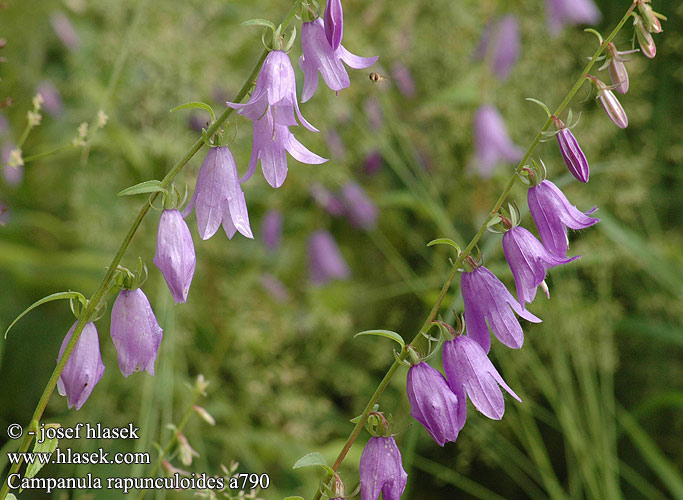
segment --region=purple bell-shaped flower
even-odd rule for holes
[[[59,394],[67,397],[68,408],[76,407],[76,410],[80,409],[86,401],[101,378],[105,368],[100,353],[98,333],[94,323],[88,321],[85,325],[57,382],[57,386]],[[77,321],[67,333],[61,345],[57,362],[61,360],[63,354],[77,324]]]

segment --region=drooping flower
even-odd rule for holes
[[[519,29],[519,23],[517,17],[513,15],[507,15],[499,19],[493,20],[487,24],[483,31],[478,45],[473,55],[474,60],[480,60],[485,58],[490,59],[491,69],[496,77],[500,80],[504,80],[508,77],[511,70],[519,58],[521,50],[521,45]]]
[[[285,151],[289,152],[295,159],[303,163],[314,164],[323,163],[327,160],[306,149],[289,131],[289,127],[297,125],[295,113],[302,125],[313,132],[319,131],[305,120],[299,109],[296,93],[296,85],[294,71],[287,54],[279,49],[268,53],[260,72],[254,90],[247,104],[226,103],[253,122],[253,147],[248,169],[241,181],[245,182],[253,174],[260,159],[265,178],[270,185],[276,188],[281,186],[287,176],[287,161]]]
[[[282,236],[283,218],[282,214],[277,210],[269,210],[264,216],[262,224],[262,235],[264,246],[271,252],[275,251],[279,248]]]
[[[523,151],[510,140],[503,118],[495,107],[491,105],[483,105],[476,112],[474,118],[474,134],[476,154],[473,165],[482,177],[489,177],[497,164],[502,161],[513,162],[519,161],[523,155]]]
[[[528,189],[527,199],[529,208],[542,240],[544,247],[556,256],[565,257],[568,249],[567,227],[577,230],[589,227],[597,223],[600,219],[588,217],[598,209],[595,207],[584,214],[570,203],[562,191],[554,184],[546,179],[539,184]]]
[[[100,353],[98,333],[94,323],[88,321],[85,325],[57,382],[57,386],[59,394],[67,397],[68,408],[76,407],[76,410],[80,409],[86,401],[101,378],[105,368]],[[78,322],[75,322],[62,342],[57,361],[59,363]]]
[[[504,413],[504,398],[500,386],[516,399],[521,402],[520,398],[512,391],[502,378],[479,343],[466,335],[462,335],[444,343],[443,352],[443,363],[449,385],[454,392],[458,391],[466,393],[476,408],[488,418],[500,420]]]
[[[628,118],[624,110],[619,101],[610,88],[600,80],[593,76],[589,75],[586,77],[590,79],[597,91],[596,98],[603,109],[612,122],[620,128],[625,129],[628,125]]]
[[[378,212],[377,207],[367,195],[360,185],[354,182],[347,182],[342,188],[341,195],[345,208],[345,212],[351,224],[355,227],[367,230],[372,229],[377,224]]]
[[[350,67],[356,69],[363,69],[369,67],[377,61],[378,57],[361,57],[350,53],[341,45],[333,49],[325,38],[325,29],[322,20],[319,18],[313,21],[303,23],[301,37],[303,54],[298,62],[304,74],[304,84],[302,94],[302,102],[308,101],[316,91],[318,84],[318,71],[327,85],[333,91],[338,92],[350,86],[350,80],[347,72],[342,63],[346,63]]]
[[[549,30],[553,35],[557,35],[565,25],[578,24],[587,24],[592,25],[598,23],[602,17],[600,12],[592,0],[546,0],[546,4]]]
[[[190,231],[180,212],[175,210],[164,210],[161,215],[158,229],[156,251],[153,262],[162,273],[176,303],[185,303],[193,277],[196,263],[195,251]]]
[[[68,17],[64,14],[60,12],[55,12],[50,17],[50,23],[57,36],[69,51],[76,51],[81,45],[81,41],[72,24]]]
[[[527,230],[519,225],[507,231],[502,237],[502,244],[505,256],[514,277],[519,303],[525,308],[525,302],[531,303],[534,299],[538,288],[544,281],[547,269],[568,263],[580,257],[565,258],[557,256],[551,253]]]
[[[340,46],[343,35],[343,11],[341,3],[341,0],[327,0],[324,16],[324,21],[325,27],[324,29],[326,38],[332,50],[337,50]]]
[[[411,99],[416,96],[416,85],[410,70],[404,63],[397,61],[392,66],[392,74],[393,80],[401,93],[405,97]]]
[[[528,321],[537,323],[541,320],[521,306],[508,291],[501,281],[486,268],[481,266],[470,272],[463,272],[461,276],[461,287],[465,311],[464,315],[470,338],[474,339],[481,345],[485,352],[489,352],[491,343],[488,324],[495,335],[506,346],[517,349],[522,347],[524,337],[522,329],[514,313]]]
[[[150,375],[154,375],[155,362],[160,344],[162,339],[163,331],[159,325],[149,302],[141,288],[133,290],[120,290],[112,308],[110,333],[117,352],[120,371],[126,379],[134,371],[147,371]]]
[[[456,392],[452,390],[441,373],[423,361],[409,368],[407,379],[407,396],[411,406],[411,416],[417,420],[425,427],[436,443],[443,447],[446,442],[455,442],[459,432],[465,424],[466,414],[466,407],[464,394],[461,388]]]
[[[315,232],[310,236],[308,246],[310,273],[310,277],[312,282],[317,285],[322,285],[333,279],[345,280],[349,278],[350,274],[350,270],[337,245],[332,235],[328,231],[320,230]]]
[[[230,240],[237,230],[247,238],[253,238],[245,198],[240,183],[235,161],[228,147],[210,147],[199,171],[194,193],[183,213],[184,218],[196,207],[197,223],[200,236],[204,241],[213,236],[221,225]]]
[[[343,201],[328,189],[318,182],[316,182],[311,185],[310,190],[311,195],[318,205],[331,215],[335,217],[339,217],[345,213],[345,206]]]
[[[571,130],[565,126],[563,122],[558,117],[553,117],[554,122],[558,130],[556,135],[561,155],[567,167],[574,177],[581,182],[588,182],[590,173],[589,166],[585,156]]]
[[[407,474],[402,466],[402,457],[393,437],[371,437],[366,444],[361,456],[359,470],[361,490],[361,500],[377,500],[381,492],[383,500],[399,500],[405,488],[407,481]]]

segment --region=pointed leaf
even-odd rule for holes
[[[58,446],[58,439],[49,439],[46,437],[42,443],[35,442],[33,450],[34,453],[47,453],[52,454]],[[33,477],[42,469],[45,464],[40,459],[40,455],[35,455],[35,461],[27,466],[25,477],[29,478]]]
[[[452,240],[448,238],[439,238],[429,242],[427,245],[429,247],[441,244],[445,244],[451,246],[457,250],[458,254],[461,252],[459,245]]]
[[[333,469],[327,465],[325,458],[318,452],[312,452],[302,457],[294,464],[293,469],[298,469],[298,468],[314,466],[319,466],[326,470],[330,474],[334,474]]]
[[[203,102],[189,102],[178,106],[170,110],[172,112],[187,109],[202,109],[209,112],[212,122],[215,121],[215,115],[213,110],[211,106]]]
[[[82,293],[69,291],[67,292],[58,292],[45,297],[37,301],[27,308],[18,316],[14,320],[5,331],[4,336],[6,338],[9,331],[22,317],[32,310],[39,306],[48,302],[65,299],[78,299],[83,304],[85,304],[86,300]]]
[[[129,196],[133,195],[149,193],[158,192],[162,192],[166,193],[168,191],[161,185],[161,181],[157,180],[149,180],[143,182],[127,188],[119,192],[116,196]]]
[[[362,335],[370,335],[379,336],[391,339],[398,343],[403,350],[405,347],[405,343],[402,337],[397,333],[392,331],[386,330],[368,330],[357,333],[354,337],[355,338]]]
[[[262,19],[250,19],[252,20],[248,20],[241,23],[242,26],[262,26],[271,29],[274,33],[276,29],[275,24],[270,21]]]

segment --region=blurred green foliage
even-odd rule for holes
[[[532,96],[554,106],[566,93],[595,44],[595,38],[570,27],[558,38],[548,38],[541,1],[345,0],[345,47],[360,56],[381,55],[376,71],[389,76],[395,61],[410,67],[419,91],[413,100],[401,96],[391,79],[373,85],[365,71],[350,71],[352,86],[337,96],[323,85],[302,112],[322,133],[294,130],[301,142],[332,161],[316,167],[293,162],[285,186],[273,191],[258,172],[244,187],[256,240],[217,236],[202,242],[190,217],[199,262],[187,305],[174,306],[161,276],[152,265],[157,217],[154,210],[140,228],[123,263],[132,267],[141,254],[152,272],[145,288],[165,332],[155,375],[120,376],[106,318],[98,322],[106,373],[84,408],[68,412],[64,398],[53,396],[43,420],[69,426],[80,420],[118,426],[133,422],[142,428],[142,440],[70,443],[75,450],[148,451],[156,458],[153,442],[166,443],[191,399],[186,384],[202,373],[211,383],[203,405],[217,420],[215,428],[192,418],[184,432],[200,455],[191,470],[220,475],[220,465],[238,459],[240,472],[269,473],[272,485],[260,497],[311,496],[319,479],[314,470],[290,470],[297,458],[317,449],[332,462],[363,406],[393,359],[388,341],[352,335],[361,330],[386,327],[411,339],[426,315],[448,270],[449,248],[424,246],[434,237],[451,237],[464,245],[475,232],[512,170],[502,166],[484,183],[466,168],[473,151],[472,117],[477,105],[490,100],[501,110],[516,144],[527,146],[544,119],[540,110],[523,99]],[[630,55],[631,90],[620,98],[631,120],[625,132],[614,127],[583,88],[571,106],[583,116],[575,132],[592,166],[591,182],[580,186],[566,173],[552,141],[536,150],[573,203],[585,210],[597,204],[602,223],[572,237],[571,253],[584,255],[580,261],[550,273],[551,301],[540,298],[530,307],[545,323],[525,326],[526,343],[519,352],[493,344],[494,363],[525,403],[509,402],[502,422],[489,421],[470,407],[468,421],[457,442],[440,450],[409,416],[402,369],[380,401],[382,410],[393,413],[410,484],[403,498],[590,498],[681,498],[682,373],[683,265],[681,222],[683,133],[676,123],[682,115],[681,4],[653,0],[654,7],[668,15],[655,60]],[[188,111],[168,112],[183,102],[202,100],[220,110],[242,84],[262,49],[257,28],[239,27],[240,21],[261,16],[276,21],[290,8],[287,1],[22,0],[0,11],[0,35],[8,41],[0,71],[0,99],[11,95],[14,105],[2,111],[11,126],[0,140],[17,140],[39,82],[51,80],[65,101],[62,114],[46,117],[24,144],[24,157],[70,143],[82,121],[92,122],[101,108],[110,118],[85,150],[74,149],[28,163],[18,188],[3,183],[0,198],[10,206],[10,219],[0,231],[0,327],[4,328],[23,308],[43,296],[61,290],[94,291],[142,199],[116,199],[117,191],[144,180],[161,177],[198,136],[188,126]],[[0,346],[0,444],[7,424],[26,423],[54,366],[61,340],[73,320],[65,303],[52,303],[26,317]],[[488,19],[500,12],[514,12],[521,20],[523,52],[509,79],[500,85],[470,56]],[[361,184],[380,208],[379,228],[364,233],[320,210],[308,189],[316,181],[334,190],[352,178]],[[308,282],[306,238],[320,227],[333,232],[353,272],[353,280],[313,288]],[[40,475],[147,475],[145,467],[48,465]],[[259,229],[263,214],[274,207],[285,214],[283,247],[270,254],[261,245]],[[244,172],[251,148],[250,122],[233,116],[229,127],[239,171]],[[481,244],[489,267],[510,287],[514,286],[496,235],[487,234]],[[58,12],[70,18],[81,42],[77,50],[68,51],[53,31],[49,18]],[[612,28],[629,3],[601,0],[604,32]],[[362,442],[353,448],[340,472],[351,490],[355,485]],[[279,302],[261,285],[264,272],[278,277],[288,289],[288,299]],[[364,109],[370,97],[379,101],[384,120],[381,130],[371,129]],[[363,158],[378,147],[384,162],[377,176],[364,174]],[[119,498],[115,491],[55,493],[52,498]],[[334,129],[346,146],[344,158],[334,157],[324,138]],[[176,181],[192,188],[201,159],[201,151]],[[632,33],[626,28],[616,39],[618,47],[629,47]],[[461,309],[457,285],[446,303]],[[525,206],[523,188],[516,186],[511,198]],[[191,496],[170,491],[156,497],[183,498]],[[19,498],[45,498],[27,490]]]

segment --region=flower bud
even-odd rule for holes
[[[76,407],[76,410],[80,409],[86,401],[101,378],[105,369],[100,353],[98,333],[94,323],[88,322],[84,327],[58,380],[57,385],[59,394],[67,397],[68,408]],[[58,364],[78,323],[76,321],[68,332],[62,343],[57,360]]]
[[[361,456],[359,471],[361,491],[361,500],[377,500],[381,492],[383,500],[399,500],[405,488],[408,476],[402,466],[402,457],[393,437],[371,437],[366,444]]]
[[[590,75],[586,77],[590,79],[597,90],[597,94],[596,98],[607,115],[614,124],[623,129],[628,126],[628,118],[622,106],[612,91],[600,80]]]
[[[121,372],[125,378],[135,371],[147,371],[150,375],[154,375],[154,367],[163,332],[157,321],[147,297],[142,290],[139,288],[134,290],[121,290],[112,308],[110,333],[118,355],[118,363]]]
[[[161,216],[158,229],[156,252],[153,261],[163,275],[176,303],[186,303],[196,264],[196,257],[191,235],[189,229],[182,216],[178,210],[164,210]]]
[[[585,156],[571,130],[565,127],[563,122],[557,118],[553,117],[556,127],[558,127],[557,138],[561,155],[567,167],[574,177],[581,182],[588,182],[590,173],[588,163]]]
[[[645,56],[652,59],[656,54],[656,46],[650,32],[644,22],[642,16],[634,15],[635,19],[634,23],[636,36],[641,50]]]
[[[643,19],[649,31],[653,33],[661,33],[662,31],[661,23],[655,12],[653,10],[649,2],[650,1],[639,1],[638,4],[638,8]]]
[[[612,42],[607,44],[606,51],[608,59],[609,59],[608,68],[612,84],[615,86],[615,90],[624,95],[629,89],[629,77],[624,63],[625,61],[620,55],[620,53]]]
[[[324,16],[324,20],[325,34],[328,42],[332,50],[337,50],[341,43],[343,36],[343,12],[341,2],[341,0],[327,0]]]

